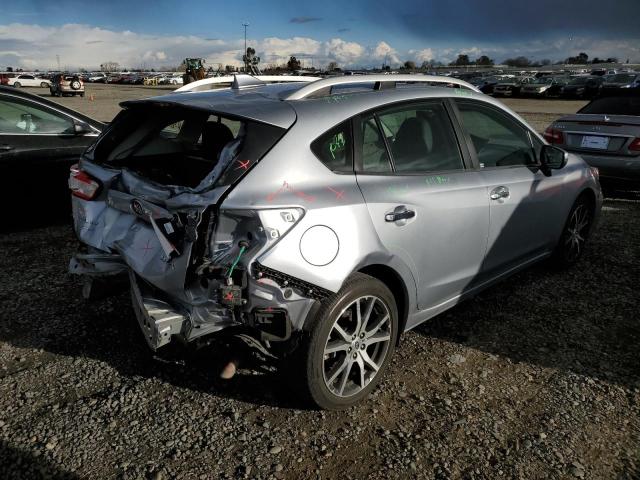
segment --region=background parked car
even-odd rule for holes
[[[88,77],[88,82],[93,83],[106,83],[107,76],[105,73],[99,72],[93,72],[95,73],[91,73]]]
[[[0,85],[7,85],[10,78],[12,78],[16,75],[12,73],[0,73]]]
[[[520,96],[522,86],[531,83],[536,79],[533,77],[515,77],[517,78],[512,78],[500,80],[493,88],[493,96]]]
[[[538,78],[534,81],[526,85],[521,88],[521,95],[525,96],[546,97],[557,96],[560,94],[561,88],[565,86],[569,81],[569,77],[561,76],[543,76]]]
[[[601,183],[607,194],[622,191],[640,191],[640,94],[631,92],[627,95],[596,98],[575,114],[562,117],[550,125],[543,135],[548,141],[568,151],[577,153],[589,164],[599,169]]]
[[[60,97],[66,94],[74,95],[79,95],[83,98],[85,92],[84,83],[81,78],[75,75],[65,74],[58,74],[54,76],[50,86],[50,90],[51,96],[56,96]]]
[[[50,86],[51,82],[46,79],[37,77],[33,75],[27,74],[19,74],[11,78],[8,78],[6,84],[17,88],[24,87],[40,87],[45,88]]]
[[[620,73],[608,76],[602,85],[602,94],[604,95],[621,90],[630,89],[640,89],[640,74],[635,72],[628,73]]]
[[[592,98],[599,94],[603,81],[603,77],[594,75],[590,75],[588,76],[581,76],[572,78],[560,91],[561,97],[566,98]]]
[[[68,191],[65,184],[70,166],[77,162],[82,152],[95,140],[105,124],[42,97],[7,87],[0,87],[0,178],[5,180],[0,191],[0,203],[4,227],[14,223],[20,217],[28,222],[41,223],[54,217],[61,218],[69,215]],[[23,208],[15,208],[19,199],[28,199],[30,205],[37,204],[38,208],[25,217]],[[10,181],[21,179],[25,181]]]

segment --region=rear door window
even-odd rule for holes
[[[421,104],[399,107],[384,110],[363,118],[362,124],[361,171],[367,173],[393,171],[398,174],[427,173],[446,171],[464,170],[464,164],[455,133],[446,109],[441,102],[426,102]]]

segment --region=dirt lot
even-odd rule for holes
[[[67,225],[0,235],[0,425],[0,479],[57,478],[203,478],[317,478],[378,479],[383,478],[640,479],[640,303],[640,202],[606,201],[600,225],[580,265],[562,274],[541,265],[518,275],[405,335],[385,381],[364,404],[340,413],[310,410],[296,398],[291,386],[272,366],[247,365],[233,381],[223,384],[215,377],[222,360],[219,348],[189,355],[177,350],[154,356],[142,340],[126,294],[93,303],[81,301],[78,280],[66,273],[67,261],[77,245]],[[543,102],[560,109],[579,102],[514,101],[532,115],[558,115],[544,112]],[[100,96],[95,100],[63,98],[59,101],[94,108]],[[116,86],[132,98],[154,89]]]
[[[122,101],[166,94],[171,92],[174,88],[169,86],[155,86],[86,84],[86,93],[84,98],[78,97],[49,97],[48,89],[33,88],[29,90],[75,109],[101,121],[111,121],[121,108],[117,105]],[[533,99],[503,98],[502,101],[513,110],[521,114],[536,130],[541,132],[556,118],[564,114],[574,113],[588,102],[577,100]]]

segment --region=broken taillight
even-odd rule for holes
[[[71,190],[72,195],[85,200],[91,200],[95,198],[101,186],[100,182],[89,175],[85,172],[79,169],[79,165],[75,164],[70,169],[70,174],[68,182],[69,189]]]

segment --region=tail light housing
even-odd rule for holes
[[[632,151],[636,152],[640,152],[640,137],[638,137],[633,140],[629,146],[629,150]]]
[[[72,195],[85,200],[93,200],[97,195],[101,187],[101,183],[80,169],[77,163],[70,168],[70,174],[68,182],[69,189],[71,190]]]
[[[554,128],[550,126],[544,132],[543,136],[549,143],[554,144],[564,144],[564,133],[561,131]]]

